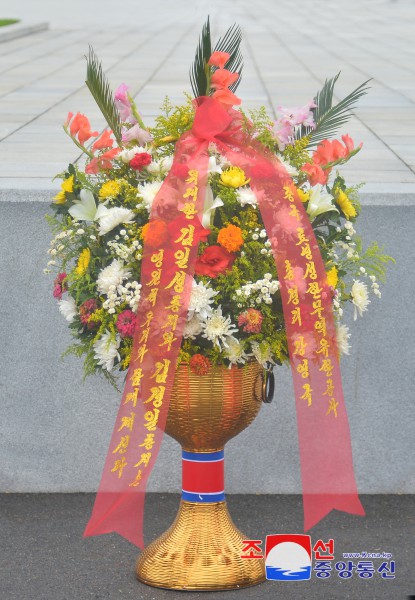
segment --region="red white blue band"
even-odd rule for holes
[[[204,503],[225,501],[224,482],[224,450],[213,452],[191,452],[182,450],[182,499],[187,501]]]

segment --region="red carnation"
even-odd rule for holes
[[[210,246],[205,249],[202,255],[198,257],[195,268],[196,275],[206,275],[215,279],[220,274],[228,270],[232,265],[235,259],[235,255],[228,252],[220,246]]]
[[[136,315],[130,310],[125,310],[119,314],[116,323],[116,327],[122,337],[133,337],[136,325]]]
[[[79,309],[79,315],[81,323],[85,326],[90,330],[91,330],[98,326],[100,322],[92,321],[90,319],[92,315],[98,308],[97,299],[91,298],[82,304]]]
[[[205,375],[208,373],[211,366],[209,359],[200,354],[196,354],[191,357],[189,363],[190,369],[195,373],[199,375]]]
[[[140,171],[146,166],[150,164],[152,161],[152,157],[149,153],[143,152],[141,153],[136,153],[132,160],[128,164],[134,169]]]

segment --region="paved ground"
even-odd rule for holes
[[[258,0],[254,3],[243,0],[199,0],[195,2],[155,0],[143,6],[134,0],[124,0],[121,4],[103,0],[71,0],[69,8],[62,10],[61,4],[43,0],[32,3],[27,0],[16,0],[13,4],[14,15],[32,21],[50,21],[50,30],[0,44],[0,189],[46,189],[51,187],[50,179],[76,156],[76,150],[65,136],[60,126],[69,110],[87,113],[96,128],[104,125],[83,83],[85,72],[84,55],[91,43],[101,58],[113,86],[125,81],[129,83],[146,120],[152,121],[165,94],[169,94],[174,101],[180,101],[183,91],[189,90],[188,71],[202,24],[209,11],[215,33],[220,33],[235,20],[243,27],[245,71],[240,93],[246,106],[267,105],[272,112],[278,105],[300,105],[310,99],[326,78],[342,71],[337,93],[342,96],[367,79],[372,78],[370,94],[362,100],[348,129],[358,142],[364,141],[365,150],[347,169],[350,182],[367,181],[365,193],[410,194],[415,191],[415,151],[413,143],[415,132],[415,47],[412,42],[415,4],[409,0],[373,0],[369,2],[350,0],[346,4],[317,0],[311,4],[305,0],[289,1]]]
[[[274,598],[297,600],[305,595],[308,599],[341,600],[403,600],[415,592],[415,576],[413,566],[414,501],[412,496],[363,496],[362,501],[367,513],[365,519],[335,512],[310,531],[312,541],[334,539],[335,561],[341,561],[343,552],[391,552],[396,563],[396,578],[387,580],[376,574],[370,579],[362,579],[355,574],[351,579],[341,579],[334,573],[327,579],[319,579],[313,575],[309,582],[269,582],[244,590],[215,593],[186,593],[154,589],[137,582],[133,572],[138,549],[115,534],[100,536],[83,540],[82,533],[92,506],[93,498],[92,494],[29,495],[0,495],[0,522],[2,534],[0,549],[0,597],[4,600],[122,600],[132,598],[139,600],[183,599],[228,600],[244,599],[255,600]],[[268,533],[301,533],[300,526],[302,519],[301,499],[297,496],[236,496],[228,497],[229,508],[236,525],[253,539],[264,539]],[[150,494],[147,499],[146,526],[147,540],[154,539],[171,524],[177,509],[179,500],[177,495]],[[382,562],[378,559],[373,561],[376,568]]]

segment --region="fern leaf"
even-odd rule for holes
[[[87,69],[86,84],[102,113],[113,133],[119,145],[122,141],[121,127],[119,115],[115,104],[112,92],[107,79],[103,71],[102,66],[95,53],[91,45],[89,48],[89,56],[86,57],[87,63]]]
[[[364,82],[337,104],[333,107],[333,99],[334,87],[340,75],[340,71],[336,76],[325,81],[323,88],[318,92],[314,99],[314,103],[318,106],[312,110],[316,125],[315,129],[308,127],[301,127],[298,133],[299,138],[309,136],[310,141],[308,147],[313,146],[330,136],[333,136],[349,119],[351,115],[350,112],[355,106],[357,102],[362,96],[366,94],[369,88],[367,84],[370,80]]]

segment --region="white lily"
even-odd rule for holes
[[[325,212],[334,211],[339,212],[336,207],[332,203],[334,199],[332,195],[325,192],[323,187],[320,183],[310,189],[310,197],[307,209],[307,212],[310,217],[311,222],[319,215]]]
[[[82,189],[80,193],[80,200],[75,200],[75,204],[67,210],[71,216],[77,220],[92,221],[99,219],[102,214],[108,209],[102,204],[97,207],[94,196],[90,190]]]
[[[219,207],[224,205],[223,201],[218,197],[214,199],[212,190],[209,184],[208,186],[207,184],[204,204],[202,222],[203,227],[209,228],[211,224],[212,215],[212,211]]]

